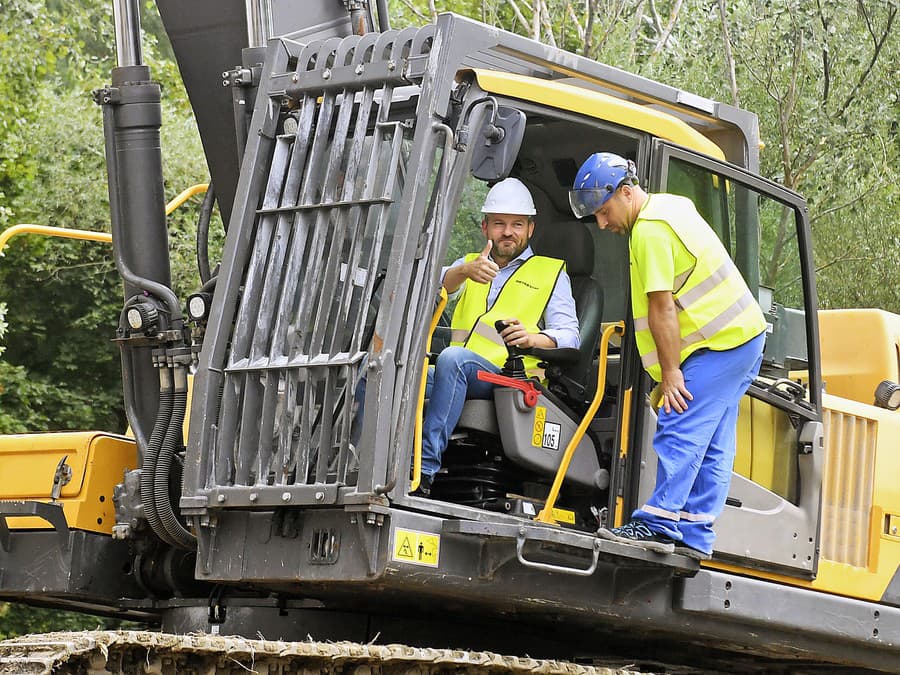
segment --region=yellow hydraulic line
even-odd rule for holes
[[[111,234],[103,232],[82,230],[47,226],[31,224],[19,224],[8,228],[0,234],[0,252],[4,249],[8,241],[15,236],[28,233],[65,238],[77,239],[110,243],[113,240]]]
[[[534,520],[540,522],[551,524],[556,524],[556,520],[552,514],[564,479],[576,449],[587,430],[603,398],[606,385],[606,375],[608,356],[608,346],[613,333],[617,333],[621,335],[624,331],[624,322],[618,322],[607,327],[603,332],[600,343],[600,357],[596,392],[588,409],[566,448],[546,502],[543,508]]]
[[[427,356],[425,357],[423,366],[417,405],[415,422],[413,468],[413,472],[410,491],[415,491],[420,485],[421,474],[423,413],[428,370],[429,365]],[[448,300],[448,295],[445,288],[441,287],[439,300],[430,324],[426,351],[430,352],[434,332]]]
[[[165,214],[169,215],[176,209],[193,196],[201,193],[205,193],[208,189],[208,183],[194,185],[186,189],[166,204]]]
[[[113,238],[109,233],[31,224],[17,224],[6,229],[0,235],[0,252],[2,252],[9,240],[17,235],[26,234],[37,234],[45,236],[75,239],[111,243]],[[209,184],[197,184],[183,191],[166,205],[166,215],[170,214],[194,195],[206,192]]]

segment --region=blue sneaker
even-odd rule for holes
[[[659,553],[672,554],[675,549],[675,543],[669,536],[653,532],[642,520],[634,520],[622,526],[611,529],[602,528],[596,533],[600,538],[625,544],[636,546]]]

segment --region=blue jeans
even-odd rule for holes
[[[740,346],[726,351],[701,350],[688,357],[681,366],[686,386],[693,396],[684,413],[660,411],[653,444],[658,456],[657,477],[654,492],[642,507],[633,512],[632,518],[644,521],[650,529],[705,553],[711,553],[715,536],[712,524],[725,506],[736,450],[736,424],[740,400],[758,372],[761,364],[765,333]]]
[[[470,398],[491,399],[494,385],[477,379],[477,371],[486,370],[496,373],[501,369],[467,348],[453,346],[443,350],[438,357],[435,365],[428,368],[425,397],[430,399],[423,418],[422,473],[431,477],[441,469],[441,459],[449,438],[461,415],[465,400]],[[358,445],[362,427],[366,386],[365,366],[368,360],[365,356],[360,367],[361,374],[354,391],[354,408],[350,439],[352,445]]]
[[[466,399],[490,399],[495,385],[477,379],[477,371],[482,370],[498,373],[501,369],[465,347],[452,346],[445,349],[439,354],[435,366],[429,369],[425,396],[430,399],[423,420],[422,471],[424,475],[433,476],[441,467],[441,459],[447,445],[449,437],[459,420]]]

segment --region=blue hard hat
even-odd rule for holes
[[[623,182],[627,181],[631,184],[637,184],[636,168],[634,162],[612,153],[603,152],[590,155],[578,171],[572,188],[569,193],[570,207],[577,218],[591,216],[607,201]]]

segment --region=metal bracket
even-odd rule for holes
[[[41,518],[50,524],[57,533],[61,550],[69,550],[69,530],[63,509],[60,504],[34,501],[20,501],[0,501],[0,548],[9,553],[11,544],[11,536],[6,519],[10,517],[26,517],[31,516]]]
[[[224,600],[224,595],[225,587],[220,584],[215,586],[210,594],[208,609],[208,622],[211,628],[211,632],[216,635],[219,631],[219,627],[226,621],[227,609]]]
[[[380,537],[383,527],[383,516],[377,519],[376,514],[372,513],[366,515],[362,513],[351,514],[351,519],[355,519],[359,535],[360,542],[362,543],[367,564],[367,572],[369,576],[374,576],[377,572],[377,561]]]
[[[68,456],[64,455],[59,461],[55,469],[51,491],[51,499],[54,503],[59,499],[62,488],[70,482],[73,475],[73,471],[71,466],[67,465],[66,461]]]

